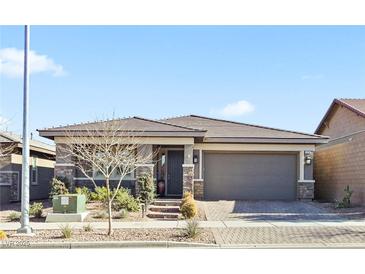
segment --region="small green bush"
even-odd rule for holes
[[[156,195],[156,190],[154,182],[152,176],[145,174],[138,179],[139,191],[139,197],[140,201],[146,205],[148,205],[155,199]]]
[[[0,242],[2,240],[6,240],[7,239],[7,235],[4,231],[0,230]]]
[[[51,198],[53,198],[53,196],[58,195],[68,194],[69,193],[68,189],[65,184],[65,183],[60,180],[56,178],[53,178],[50,183],[51,185],[50,199]]]
[[[335,207],[338,208],[349,208],[351,205],[351,197],[353,193],[352,189],[351,191],[349,186],[348,184],[344,190],[345,194],[342,200],[343,201],[336,201],[336,203]]]
[[[103,203],[104,204],[108,203],[107,202],[108,196],[107,192],[107,188],[105,187],[96,187],[94,191],[90,193],[90,199],[94,201],[98,201]]]
[[[120,188],[117,193],[113,202],[113,208],[115,211],[119,211],[123,209],[124,209],[131,212],[135,212],[139,211],[140,207],[140,204],[138,200],[134,198],[131,194],[129,194],[128,190],[124,189],[125,188]]]
[[[63,238],[67,239],[71,238],[73,234],[73,230],[71,226],[68,224],[65,225],[60,227]]]
[[[83,230],[86,232],[92,232],[93,230],[93,228],[91,224],[89,222],[88,224],[83,226]]]
[[[114,215],[114,218],[117,219],[124,219],[128,217],[128,211],[126,209],[122,209]]]
[[[194,219],[190,220],[188,220],[186,226],[184,230],[185,230],[185,236],[189,238],[194,238],[198,236],[201,232],[198,221]]]
[[[43,204],[41,202],[39,203],[34,202],[30,207],[29,214],[37,218],[41,218],[43,213]]]
[[[184,192],[182,200],[180,206],[181,208],[187,201],[191,201],[189,200],[193,199],[193,196],[191,192]]]
[[[17,212],[12,212],[8,215],[8,219],[11,221],[19,221],[21,216],[21,214]]]
[[[108,213],[106,211],[103,210],[101,211],[96,212],[95,216],[94,214],[94,218],[101,219],[107,219],[108,217]]]
[[[76,193],[81,195],[85,195],[86,199],[86,202],[89,202],[91,199],[91,191],[85,186],[81,187],[76,187],[75,190]]]
[[[182,215],[185,219],[189,219],[194,218],[197,214],[197,207],[196,203],[194,199],[190,197],[188,197],[181,205],[180,210],[182,214]]]

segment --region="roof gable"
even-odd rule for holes
[[[365,118],[365,99],[334,99],[315,131],[316,134],[319,134],[322,127],[333,111],[336,105],[344,107],[353,112],[359,116],[363,118]]]

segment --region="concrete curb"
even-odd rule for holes
[[[35,243],[27,242],[16,242],[4,241],[0,243],[0,249],[82,249],[105,248],[218,248],[220,245],[212,244],[194,243],[184,242],[162,241],[112,241],[102,242],[104,241],[96,242],[59,242],[61,243],[53,242],[39,242]]]

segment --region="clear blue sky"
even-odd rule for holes
[[[31,104],[30,120],[32,132],[40,128],[93,120],[100,117],[110,117],[114,114],[119,117],[136,115],[151,118],[158,118],[192,113],[281,128],[309,132],[313,132],[334,97],[365,98],[365,27],[222,27],[151,27],[56,27],[34,26],[31,30],[31,47],[38,59],[31,77]],[[8,129],[20,133],[22,117],[22,79],[19,75],[19,66],[19,57],[14,57],[23,47],[23,27],[0,27],[0,84],[0,118],[8,120]]]

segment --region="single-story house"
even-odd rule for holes
[[[138,133],[150,151],[158,151],[158,156],[149,163],[140,167],[123,183],[124,187],[136,189],[135,181],[142,171],[151,173],[157,181],[164,180],[166,185],[165,196],[181,197],[184,191],[191,191],[197,199],[216,200],[224,199],[277,200],[313,199],[314,184],[313,175],[313,164],[312,160],[316,145],[326,143],[327,137],[236,122],[194,115],[158,120],[154,120],[137,117],[133,117],[120,120],[126,130]],[[75,168],[71,158],[64,157],[61,152],[66,139],[65,133],[75,131],[81,133],[88,128],[88,123],[37,130],[41,136],[54,140],[56,144],[56,155],[55,176],[67,177],[70,182],[76,186],[88,184],[88,180]]]
[[[12,202],[19,202],[21,198],[22,166],[22,138],[14,133],[6,132],[0,132],[0,145],[4,148],[12,148],[7,150],[7,154],[0,158],[0,206]],[[55,154],[55,147],[36,140],[30,140],[30,200],[45,199],[49,197],[50,189],[50,182],[54,174]]]
[[[319,124],[315,132],[317,134],[323,134],[330,137],[329,143],[318,146],[315,155],[315,176],[316,182],[315,195],[317,199],[329,201],[341,200],[344,195],[344,189],[348,184],[353,191],[352,200],[353,204],[365,205],[365,99],[334,99],[328,110]]]

